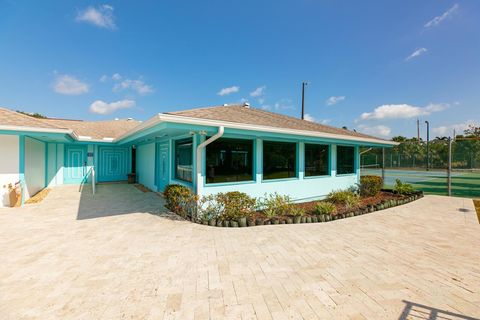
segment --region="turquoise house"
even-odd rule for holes
[[[24,187],[25,200],[44,188],[58,185],[126,181],[129,174],[135,173],[136,181],[154,191],[163,191],[166,185],[173,183],[189,186],[197,195],[206,195],[220,192],[240,191],[256,197],[275,192],[291,196],[295,201],[306,201],[322,198],[333,190],[348,188],[358,183],[360,174],[359,147],[390,147],[396,143],[352,131],[333,127],[253,108],[246,105],[228,105],[157,114],[143,123],[130,119],[93,122],[57,119],[38,119],[6,109],[0,109],[0,154],[8,156],[0,160],[0,185],[18,182]],[[5,206],[6,192],[4,187],[0,196]]]

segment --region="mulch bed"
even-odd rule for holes
[[[241,227],[277,224],[306,223],[328,222],[328,221],[346,218],[365,214],[405,204],[416,200],[423,197],[423,192],[419,191],[409,195],[399,195],[390,190],[385,189],[375,196],[366,198],[361,198],[359,204],[355,207],[347,208],[343,205],[339,204],[335,204],[337,211],[334,215],[326,214],[320,215],[316,214],[314,210],[315,206],[318,201],[296,204],[305,210],[305,215],[301,216],[293,216],[289,215],[279,216],[269,219],[263,212],[256,212],[252,217],[246,218],[241,218],[231,221],[224,221],[216,219],[212,219],[207,221],[195,221],[195,222],[207,225],[221,227]]]
[[[134,184],[135,187],[139,190],[145,193],[150,192],[152,192],[152,190],[151,190],[145,186],[141,184]]]
[[[406,198],[406,196],[395,194],[391,192],[382,191],[373,197],[361,198],[358,206],[351,208],[347,208],[341,204],[335,204],[337,210],[337,214],[343,214],[347,212],[353,211],[360,208],[366,207],[370,205],[371,206],[387,201],[394,200],[400,200]],[[311,216],[315,215],[314,211],[315,209],[315,205],[320,201],[313,201],[311,202],[301,203],[296,205],[305,210],[306,214]]]
[[[477,217],[480,224],[480,200],[473,200],[474,205],[477,215]]]
[[[33,204],[38,203],[44,200],[49,193],[51,189],[45,188],[39,192],[32,197],[25,201],[25,204]]]

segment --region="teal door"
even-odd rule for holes
[[[157,146],[157,174],[157,185],[158,191],[162,192],[169,183],[169,174],[170,170],[169,161],[169,146],[168,141],[164,143],[158,143]]]
[[[99,156],[97,164],[96,172],[98,172],[98,182],[104,182],[123,181],[127,180],[127,175],[129,172],[129,148],[125,147],[105,147],[99,146]]]
[[[64,184],[78,184],[83,183],[87,176],[87,146],[65,145],[65,156],[64,179]]]

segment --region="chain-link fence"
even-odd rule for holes
[[[384,155],[381,148],[366,149],[362,150],[361,159],[362,174],[382,175],[382,165],[384,169],[385,186],[392,187],[395,183],[396,179],[413,184],[416,188],[424,191],[426,193],[448,195],[449,139],[437,139],[427,143],[422,141],[404,142],[392,148],[384,148]],[[464,138],[452,141],[451,150],[451,194],[455,196],[480,197],[480,140]]]

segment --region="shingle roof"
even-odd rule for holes
[[[60,129],[54,124],[50,124],[45,122],[40,119],[36,118],[14,111],[0,107],[0,125],[20,126],[27,127],[47,128],[54,129]]]
[[[0,108],[0,125],[9,125],[14,126],[56,129],[62,129],[73,130],[77,136],[87,136],[93,139],[115,138],[127,132],[140,124],[140,122],[132,119],[125,119],[102,121],[88,121],[76,120],[54,119],[50,118],[44,119],[35,118],[15,111],[3,108]]]
[[[101,121],[89,121],[75,120],[53,119],[43,119],[46,123],[54,125],[61,128],[72,129],[79,136],[88,136],[94,139],[115,138],[127,132],[140,124],[140,122],[132,119],[125,119]]]
[[[219,106],[193,109],[171,112],[167,112],[166,114],[196,118],[231,122],[265,126],[280,128],[318,132],[342,135],[363,138],[382,140],[376,137],[348,130],[325,125],[289,116],[250,107],[246,107],[242,105],[229,105],[227,106]]]

